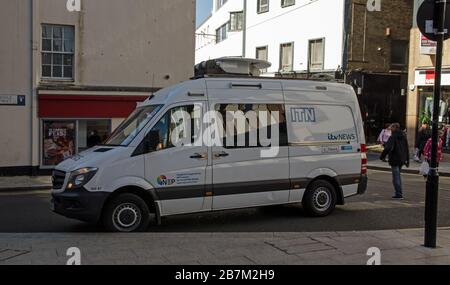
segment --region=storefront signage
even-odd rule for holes
[[[422,34],[420,34],[420,53],[424,55],[435,55],[436,53],[437,43],[434,41],[430,40],[425,36]]]
[[[26,98],[24,95],[0,95],[0,105],[9,106],[25,106]]]
[[[418,86],[433,86],[435,82],[435,73],[433,69],[429,69],[431,70],[416,70],[415,75],[415,85]],[[448,70],[444,70],[443,69],[441,81],[442,79],[442,85],[450,85],[450,69],[446,69]]]
[[[58,164],[64,160],[74,155],[76,151],[76,121],[44,121],[43,126],[43,166],[54,166]]]

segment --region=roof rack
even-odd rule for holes
[[[191,79],[197,79],[210,77],[211,78],[243,78],[267,80],[281,79],[286,80],[309,81],[344,83],[344,80],[336,78],[329,74],[325,73],[321,73],[309,74],[309,75],[297,73],[281,74],[277,74],[273,77],[260,76],[262,69],[266,69],[272,66],[270,62],[262,60],[238,57],[223,57],[221,58],[204,61],[196,65],[195,66],[195,76]],[[297,77],[302,74],[304,76]]]
[[[261,73],[261,69],[265,69],[270,67],[272,64],[267,61],[247,58],[235,57],[224,57],[220,58],[206,61],[200,63],[195,66],[195,78],[199,78],[207,76],[215,75],[243,77],[258,77]]]

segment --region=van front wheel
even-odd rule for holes
[[[122,194],[113,199],[106,207],[103,217],[103,224],[108,231],[115,232],[141,232],[147,230],[150,222],[150,212],[144,200],[133,194],[125,193],[127,194]]]
[[[308,215],[318,217],[323,217],[327,216],[333,212],[336,206],[337,201],[337,197],[335,189],[333,185],[327,181],[319,180],[312,183],[308,188],[304,196],[302,204],[303,204],[303,207]]]

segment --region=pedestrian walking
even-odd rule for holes
[[[427,142],[424,148],[423,153],[424,158],[425,158],[429,165],[430,165],[431,161],[432,143],[432,138],[430,138]],[[443,142],[444,133],[441,129],[439,132],[438,150],[438,154],[437,158],[438,164],[442,161],[442,152],[444,141]]]
[[[392,171],[394,190],[395,188],[395,195],[391,198],[396,199],[403,199],[403,193],[402,184],[401,173],[403,166],[409,167],[410,158],[409,155],[409,149],[408,142],[406,136],[400,127],[400,124],[394,122],[391,126],[392,135],[386,144],[383,152],[380,158],[381,160],[385,160],[388,155],[389,157],[389,163],[391,167]]]
[[[426,144],[431,137],[431,132],[428,124],[427,123],[423,123],[418,133],[415,145],[416,153],[414,157],[415,162],[421,162],[421,157],[423,153]]]
[[[381,132],[379,136],[377,141],[384,147],[385,145],[388,141],[392,134],[391,128],[391,124],[386,124],[384,129]]]

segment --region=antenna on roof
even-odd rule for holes
[[[245,58],[237,57],[224,57],[220,58],[206,61],[200,63],[195,66],[195,77],[203,77],[209,75],[235,75],[253,77],[261,75],[261,69],[266,69],[270,67],[271,63],[267,61],[256,59]]]
[[[154,87],[155,73],[152,73],[152,79],[151,90],[151,94],[150,98],[154,97]]]

